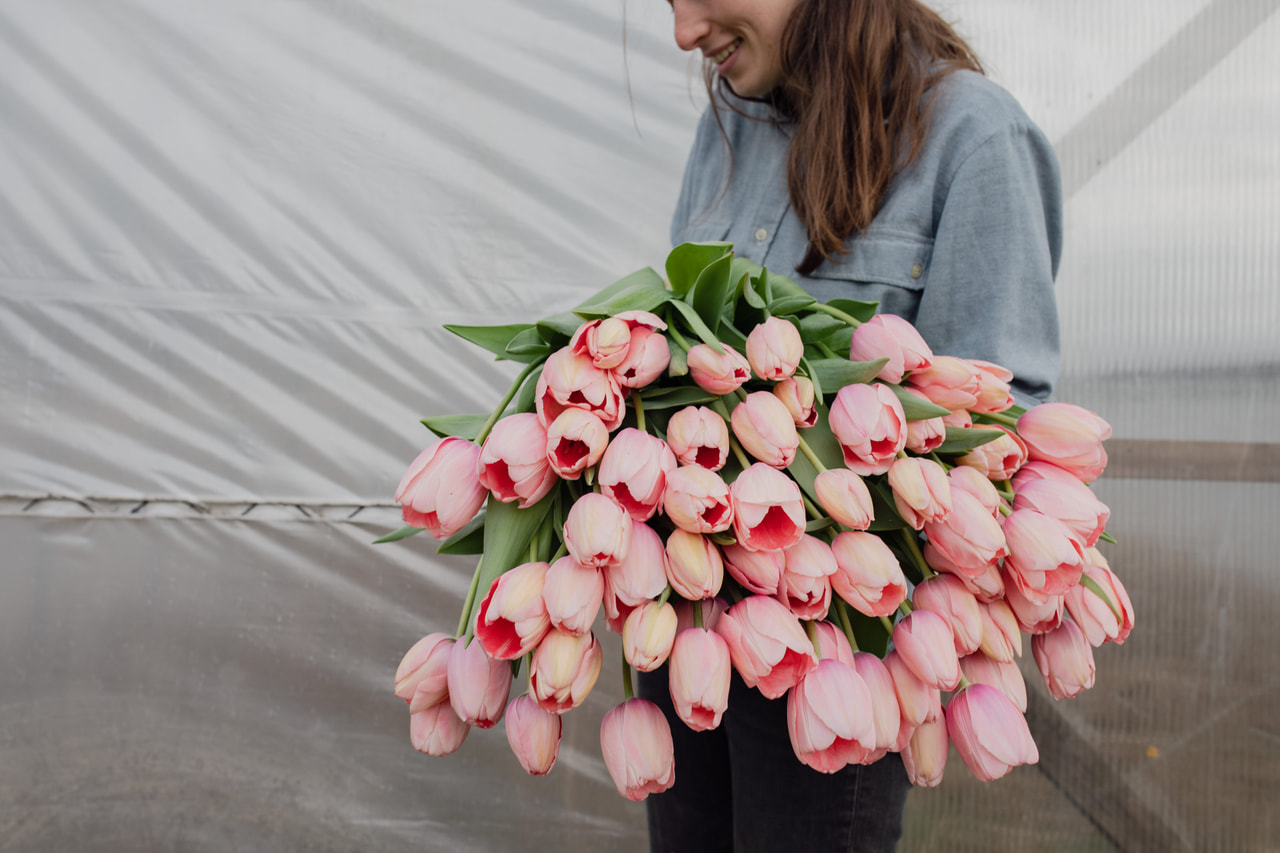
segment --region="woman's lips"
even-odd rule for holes
[[[708,57],[718,66],[722,65],[735,53],[737,49],[742,43],[743,39],[740,37],[716,53]]]

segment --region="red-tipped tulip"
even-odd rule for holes
[[[468,644],[458,642],[453,645],[447,667],[449,700],[455,714],[466,723],[481,728],[490,728],[503,717],[512,679],[511,667],[507,662],[490,657],[479,641]]]
[[[697,465],[684,465],[667,474],[667,485],[663,497],[663,507],[667,516],[678,528],[693,533],[712,533],[726,530],[733,525],[733,508],[728,484],[716,473]]]
[[[667,475],[677,467],[675,456],[662,440],[633,428],[627,428],[620,431],[611,441],[601,459],[597,479],[601,492],[617,501],[636,521],[646,521],[654,515],[662,501]]]
[[[489,493],[476,474],[481,448],[474,443],[457,437],[446,437],[422,451],[404,474],[396,490],[394,500],[402,505],[402,516],[406,525],[426,529],[435,539],[453,535],[475,516]]]
[[[728,706],[731,670],[730,651],[724,639],[712,630],[695,627],[679,632],[671,651],[669,666],[670,692],[677,715],[693,731],[705,731],[719,727],[722,715]]]
[[[505,502],[518,502],[519,508],[526,508],[536,503],[549,492],[558,479],[547,457],[547,433],[534,413],[518,413],[503,418],[496,423],[483,445],[477,466],[478,479],[499,500]]]
[[[551,424],[547,431],[546,454],[552,468],[558,476],[564,479],[578,479],[582,471],[598,462],[605,451],[608,441],[608,431],[602,421],[593,413],[580,409],[565,409]]]
[[[830,409],[829,422],[834,435],[841,447],[847,467],[862,475],[881,474],[887,472],[896,456],[906,445],[906,419],[900,401],[887,386],[878,384],[872,385],[854,384],[843,387],[838,393]]]
[[[673,744],[669,724],[659,708],[647,700],[633,697],[605,713],[601,728],[601,749],[606,766],[619,793],[630,800],[642,801],[651,793],[661,793],[674,785],[675,777]]]
[[[983,781],[992,781],[1006,775],[1013,766],[1038,763],[1038,751],[1023,716],[1009,699],[998,689],[986,684],[974,683],[955,694],[946,707],[946,727],[951,740],[963,760],[974,776]]]
[[[560,714],[579,706],[590,692],[598,678],[602,664],[602,651],[593,633],[577,636],[553,628],[534,651],[530,666],[530,686],[532,694],[540,707],[554,714]]]
[[[816,537],[805,534],[797,544],[784,549],[784,566],[777,598],[802,620],[825,619],[830,606],[832,589],[831,576],[837,572],[837,564],[830,546]]]
[[[531,775],[546,775],[555,765],[562,733],[562,721],[560,716],[542,709],[530,695],[524,694],[511,701],[505,716],[505,730],[510,748],[525,771]]]
[[[571,555],[584,566],[600,568],[621,563],[626,557],[631,543],[632,529],[631,518],[617,502],[601,493],[587,493],[573,503],[567,515],[564,526],[564,541]]]
[[[847,531],[838,534],[831,547],[838,569],[831,577],[833,588],[839,596],[860,612],[873,617],[887,616],[893,613],[906,598],[906,581],[896,557],[880,537],[868,532]]]
[[[589,356],[576,354],[567,346],[549,356],[543,367],[536,387],[535,402],[538,417],[543,425],[550,425],[565,408],[581,408],[595,413],[610,431],[618,428],[625,413],[625,399],[623,391],[614,373],[595,366]]]
[[[532,562],[520,565],[499,576],[493,583],[482,601],[477,615],[475,633],[480,644],[491,657],[502,660],[511,660],[522,656],[538,644],[549,629],[551,624],[543,598],[543,588],[549,565],[544,562]]]
[[[733,507],[733,524],[737,541],[742,547],[751,550],[775,550],[795,545],[804,533],[806,517],[799,486],[790,477],[766,464],[757,462],[753,464],[740,474],[729,488]]]
[[[698,465],[712,471],[719,471],[726,463],[729,452],[729,437],[728,426],[722,417],[707,407],[687,406],[672,415],[667,428],[667,443],[681,465]]]
[[[730,607],[717,623],[716,629],[728,645],[733,665],[748,687],[757,687],[764,696],[771,699],[780,697],[817,664],[813,647],[796,616],[775,599],[757,595],[748,597]]]
[[[728,345],[720,344],[724,352],[718,353],[707,344],[697,344],[690,348],[687,355],[687,362],[690,376],[699,387],[713,394],[720,395],[730,394],[747,382],[750,377],[750,365],[744,357]]]

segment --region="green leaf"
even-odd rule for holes
[[[578,328],[584,322],[581,317],[571,312],[564,312],[543,318],[535,324],[543,340],[553,348],[558,348],[566,345]]]
[[[722,321],[717,333],[718,337],[722,343],[728,344],[736,349],[740,354],[745,353],[745,347],[747,336],[740,331],[731,323],[727,321]]]
[[[424,528],[420,528],[411,526],[404,526],[397,530],[375,540],[372,544],[380,544],[398,541],[408,538],[424,531]]]
[[[863,478],[868,484],[873,506],[873,520],[869,528],[870,531],[881,532],[908,528],[909,526],[899,515],[891,493],[887,491],[887,485],[881,476],[875,479]]]
[[[777,316],[793,314],[814,304],[816,300],[811,296],[805,295],[787,296],[771,300],[768,306],[770,313]],[[777,279],[772,277],[769,281],[773,282]]]
[[[514,412],[519,413],[532,412],[536,411],[535,400],[536,390],[540,373],[536,371],[526,378],[517,396]]]
[[[674,408],[705,403],[713,401],[716,397],[708,392],[696,386],[685,386],[668,389],[663,389],[662,393],[651,396],[647,394],[642,395],[643,405],[646,411]]]
[[[483,558],[477,590],[477,603],[487,592],[494,581],[507,571],[527,561],[529,545],[554,503],[554,497],[557,490],[553,488],[542,500],[526,509],[520,509],[515,502],[503,503],[491,495],[487,500],[483,539]],[[473,630],[473,620],[468,617],[466,635],[469,640]]]
[[[829,412],[825,406],[818,404],[819,418],[814,426],[800,431],[801,437],[822,463],[825,468],[835,468],[844,467],[844,459],[843,452],[830,429],[829,422]],[[813,487],[818,471],[803,452],[798,452],[788,470],[797,483],[811,499],[816,501],[817,497]]]
[[[706,266],[698,276],[697,280],[684,299],[692,306],[713,334],[717,332],[728,300],[733,290],[733,281],[731,277],[733,254],[727,254]]]
[[[883,658],[887,652],[889,636],[880,620],[872,617],[850,608],[850,620],[858,646],[861,651],[869,652]]]
[[[882,359],[872,362],[854,362],[843,359],[811,359],[810,364],[812,372],[810,376],[817,376],[825,392],[829,394],[836,393],[846,385],[866,383],[877,375],[888,359]]]
[[[1079,583],[1099,598],[1110,609],[1117,619],[1123,621],[1124,617],[1117,605],[1113,602],[1111,598],[1101,587],[1097,582],[1087,575],[1083,575]]]
[[[878,309],[879,303],[874,301],[864,301],[840,298],[828,300],[826,304],[848,314],[861,322],[865,322],[873,317]]]
[[[811,313],[799,319],[797,325],[801,335],[801,339],[808,345],[827,338],[837,331],[847,328],[847,324],[836,318],[824,313]]]
[[[543,357],[549,355],[551,351],[551,347],[543,338],[540,331],[535,327],[531,327],[514,336],[508,344],[505,351],[506,355],[517,360],[521,357],[526,356]]]
[[[908,421],[926,420],[947,415],[949,411],[909,392],[902,386],[890,383],[883,383],[893,391],[902,405],[907,422]]]
[[[724,353],[721,345],[715,334],[707,327],[698,314],[691,306],[681,300],[672,300],[670,304],[680,313],[692,332],[717,353]]]
[[[822,401],[825,393],[820,378],[816,376],[811,362],[807,356],[802,356],[800,363],[800,367],[804,375],[808,377],[814,386],[814,397],[816,401]]]
[[[722,242],[702,242],[698,243],[684,243],[674,248],[667,258],[665,268],[673,293],[678,297],[683,297],[695,284],[704,269],[721,258],[732,253],[732,243]]]
[[[533,360],[516,358],[507,352],[507,348],[511,341],[523,332],[534,328],[532,323],[492,326],[465,326],[445,323],[444,328],[457,335],[495,354],[500,359],[519,360]]]
[[[1099,536],[1099,540],[1107,542],[1113,544],[1117,544],[1117,540],[1104,530]]]
[[[761,276],[765,274],[762,267],[746,259],[735,256],[733,261],[732,276],[742,284],[742,297],[750,308],[761,310],[766,309],[767,303],[757,286]],[[746,276],[745,280],[741,276]]]
[[[483,542],[486,513],[482,511],[457,532],[443,541],[437,548],[437,553],[444,555],[477,555],[483,553]]]
[[[945,455],[957,455],[966,453],[1001,436],[1003,432],[996,430],[947,427],[945,440],[934,452]]]
[[[671,293],[667,291],[660,275],[651,268],[645,268],[629,275],[600,291],[573,309],[573,313],[585,319],[611,316],[620,312],[630,310],[654,311],[671,298]]]
[[[457,436],[469,440],[474,440],[489,416],[482,415],[446,415],[423,418],[420,422],[439,437]]]
[[[670,358],[667,375],[672,378],[688,375],[687,352],[676,342],[672,336],[667,336]]]

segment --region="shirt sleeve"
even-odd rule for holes
[[[1023,406],[1049,398],[1059,370],[1060,342],[1054,283],[1062,248],[1062,190],[1056,155],[1041,131],[1030,123],[1017,123],[996,132],[964,157],[934,205],[938,215],[926,286],[920,300],[915,325],[938,353],[988,360],[1014,372],[1013,393]]]

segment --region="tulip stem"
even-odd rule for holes
[[[646,432],[644,413],[640,394],[634,393],[631,395],[633,407],[635,411],[637,423],[637,429],[641,432]]]
[[[692,615],[695,628],[701,629],[704,627],[703,622],[703,614],[702,603],[700,600],[692,602]]]
[[[1016,429],[1017,423],[1017,418],[999,413],[979,413],[981,417],[1006,426]]]
[[[818,342],[816,345],[820,352],[827,358],[839,358],[839,355],[824,343]]]
[[[799,437],[798,448],[815,468],[819,474],[823,473],[828,470],[810,446],[803,437]]]
[[[808,636],[812,645],[817,659],[822,661],[823,657],[821,650],[816,626],[813,620],[803,620],[806,633]]]
[[[879,619],[886,630],[889,636],[892,636],[894,631],[894,623],[886,616],[881,616]]]
[[[804,505],[807,511],[814,520],[828,520],[828,517],[812,502],[808,496],[801,492],[801,497]]]
[[[969,687],[972,683],[961,673],[959,685],[956,689],[957,693],[962,690]]]
[[[824,303],[818,302],[808,307],[814,310],[827,314],[841,320],[855,328],[861,326],[861,321],[838,309]]]
[[[472,609],[478,589],[483,563],[483,555],[481,555],[472,578],[467,595],[463,604],[460,619],[455,636],[461,638],[467,630]]]
[[[673,593],[673,589],[669,583],[667,583],[658,600],[658,604],[661,605],[667,603]]]
[[[992,481],[993,485],[1000,496],[1011,501],[1015,499],[1015,494],[1011,486],[1008,485],[1008,481],[1003,481],[1007,485],[1003,488],[994,481]]]
[[[921,551],[913,531],[906,529],[900,529],[899,532],[906,546],[912,561],[921,572],[924,578],[928,578],[933,577],[936,573],[930,568]]]
[[[624,653],[622,663],[622,671],[624,699],[629,700],[635,698],[635,694],[633,685],[632,668]]]
[[[751,463],[745,452],[735,437],[731,435],[729,440],[730,447],[742,467],[744,471],[750,467]]]
[[[545,359],[538,359],[526,365],[498,405],[481,428],[475,439],[476,444],[483,445],[484,441],[491,430],[529,376],[544,363]]]
[[[567,544],[563,541],[561,541],[557,549],[548,560],[549,563],[553,563],[562,558],[568,554]]]
[[[852,649],[855,653],[860,651],[855,636],[848,610],[848,605],[844,600],[838,597],[833,597],[836,611],[842,629]]]
[[[680,333],[676,326],[672,312],[669,309],[666,313],[667,331],[686,354],[692,348],[687,339]]]

